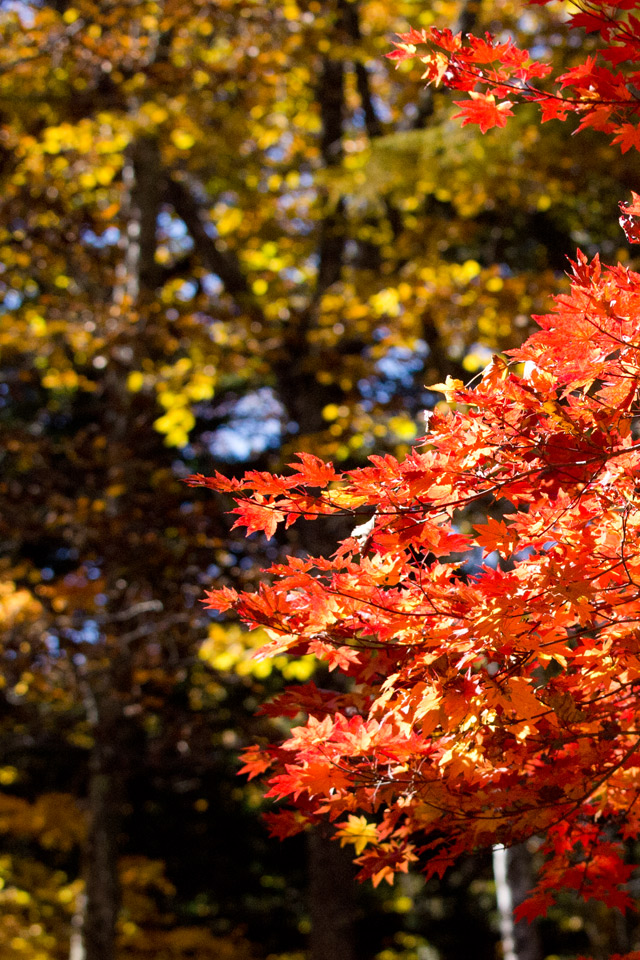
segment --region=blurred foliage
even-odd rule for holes
[[[531,313],[544,311],[550,294],[562,289],[565,258],[576,245],[628,258],[611,218],[631,179],[631,162],[585,136],[575,146],[552,123],[539,130],[524,110],[515,127],[480,139],[455,125],[448,96],[426,94],[417,77],[383,59],[393,31],[437,23],[512,30],[544,56],[570,63],[557,11],[501,0],[419,3],[410,0],[112,0],[0,5],[0,630],[0,809],[2,900],[0,947],[9,960],[66,957],[82,895],[87,832],[93,820],[91,782],[108,746],[116,750],[121,782],[119,957],[299,956],[309,926],[299,845],[273,850],[256,818],[263,801],[258,788],[234,781],[236,752],[246,741],[274,733],[253,711],[284,680],[307,680],[311,662],[259,664],[249,658],[254,644],[237,627],[209,620],[197,600],[212,578],[238,586],[255,583],[258,567],[292,549],[309,549],[308,539],[272,544],[236,537],[212,505],[180,482],[195,470],[242,471],[247,464],[276,467],[301,448],[351,465],[375,451],[402,451],[421,431],[421,412],[437,399],[424,386],[452,375],[468,376],[527,333]],[[450,927],[463,897],[456,883],[445,893],[392,895],[383,908],[380,894],[363,893],[360,948],[362,958],[494,956],[491,908],[474,906],[473,936],[438,928],[436,900]],[[444,946],[426,945],[411,916],[437,932]],[[485,893],[487,864],[476,867]]]

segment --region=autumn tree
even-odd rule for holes
[[[465,852],[542,835],[545,859],[534,892],[518,914],[530,918],[545,913],[562,887],[623,910],[633,905],[627,885],[635,866],[626,860],[624,842],[638,837],[638,750],[638,559],[637,424],[640,377],[640,275],[623,264],[607,267],[579,251],[571,265],[570,290],[556,297],[553,312],[535,318],[539,328],[522,346],[493,357],[474,387],[450,376],[432,388],[445,397],[428,416],[427,434],[405,458],[373,456],[368,466],[344,472],[303,451],[284,476],[254,471],[240,480],[195,476],[190,482],[234,495],[238,524],[272,537],[279,525],[345,515],[355,527],[332,556],[291,557],[269,569],[271,581],[250,594],[223,587],[208,592],[208,605],[221,613],[233,608],[248,624],[266,629],[270,637],[260,656],[312,654],[348,679],[337,690],[311,683],[291,689],[263,708],[268,715],[301,720],[282,743],[247,750],[245,773],[267,776],[270,795],[293,805],[269,817],[273,835],[288,836],[327,819],[342,844],[354,847],[361,878],[379,883],[419,862],[427,876],[439,876]],[[544,120],[578,117],[580,130],[590,127],[611,136],[624,152],[636,150],[640,40],[634,0],[612,5],[585,3],[569,24],[600,36],[594,52],[549,83],[552,67],[507,39],[480,38],[435,28],[406,32],[396,44],[395,60],[420,59],[426,81],[462,91],[458,115],[484,130],[505,125],[517,102],[538,103]],[[622,224],[631,243],[639,240],[640,196],[621,204]]]

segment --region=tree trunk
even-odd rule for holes
[[[68,960],[86,960],[85,947],[83,937],[83,928],[86,905],[86,897],[83,892],[78,899],[76,907],[76,911],[72,919],[72,930],[70,938]]]
[[[155,261],[157,217],[164,190],[161,173],[159,143],[155,136],[143,136],[133,142],[128,148],[123,174],[125,193],[122,206],[127,218],[127,225],[121,243],[123,251],[122,259],[116,271],[117,285],[114,291],[114,302],[120,305],[126,301],[129,306],[138,306],[141,297],[154,291],[159,280],[159,267]]]
[[[542,960],[542,951],[537,926],[526,921],[515,921],[513,911],[525,900],[533,885],[533,878],[530,854],[525,843],[509,848],[497,844],[493,849],[493,868],[496,890],[496,898],[498,908],[503,960]]]
[[[131,655],[127,640],[117,629],[107,642],[108,662],[103,660],[85,669],[80,680],[86,711],[94,742],[90,758],[87,796],[88,830],[83,856],[84,895],[76,917],[70,943],[70,960],[115,960],[118,916],[120,907],[120,883],[118,869],[119,838],[132,752],[130,724],[124,710],[131,688]],[[127,222],[123,240],[122,258],[113,295],[114,304],[122,309],[143,312],[153,295],[160,276],[155,260],[157,219],[162,198],[163,187],[159,165],[159,146],[156,136],[142,136],[130,145],[123,174],[124,190],[122,206]],[[130,398],[126,385],[126,369],[112,365],[104,400],[109,406],[108,430],[109,476],[126,481],[127,460],[124,439],[129,420]],[[107,499],[107,513],[115,518],[120,510],[118,498]],[[144,326],[144,316],[137,316],[139,329]]]
[[[356,960],[355,918],[356,914],[354,868],[350,856],[336,842],[329,839],[329,830],[324,825],[313,829],[308,835],[309,889],[309,905],[311,924],[309,943],[309,960]]]
[[[124,718],[116,694],[108,695],[98,707],[98,721],[94,731],[95,742],[91,757],[88,796],[89,819],[87,840],[84,852],[85,894],[85,906],[82,924],[83,960],[116,960],[116,927],[120,903],[120,888],[118,872],[118,844],[124,796],[124,772],[120,746]]]

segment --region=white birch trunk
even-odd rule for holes
[[[542,960],[542,951],[537,928],[526,920],[515,922],[514,911],[526,898],[533,884],[531,857],[525,844],[519,844],[509,849],[497,844],[493,849],[493,865],[502,949],[503,960]]]

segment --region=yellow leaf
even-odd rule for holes
[[[375,824],[369,823],[364,816],[357,817],[353,815],[349,815],[347,824],[342,826],[336,833],[340,838],[341,847],[347,844],[353,844],[357,856],[359,856],[368,844],[373,842],[377,842],[377,832]]]
[[[144,375],[139,371],[132,371],[127,378],[127,387],[129,391],[135,393],[140,391],[144,384]]]
[[[220,236],[224,236],[235,231],[242,221],[243,217],[243,213],[238,207],[232,207],[227,209],[219,218],[216,224],[217,230]]]
[[[412,420],[405,416],[395,416],[390,419],[389,426],[395,435],[401,440],[408,441],[412,440],[416,437],[417,431],[416,425]]]
[[[464,385],[462,381],[448,375],[444,383],[440,383],[430,386],[428,389],[432,391],[442,392],[445,396],[445,398],[448,403],[455,402],[455,396],[456,392],[463,389]]]
[[[191,134],[186,131],[178,129],[176,129],[171,132],[170,136],[173,143],[179,150],[189,150],[195,143],[195,139]]]

